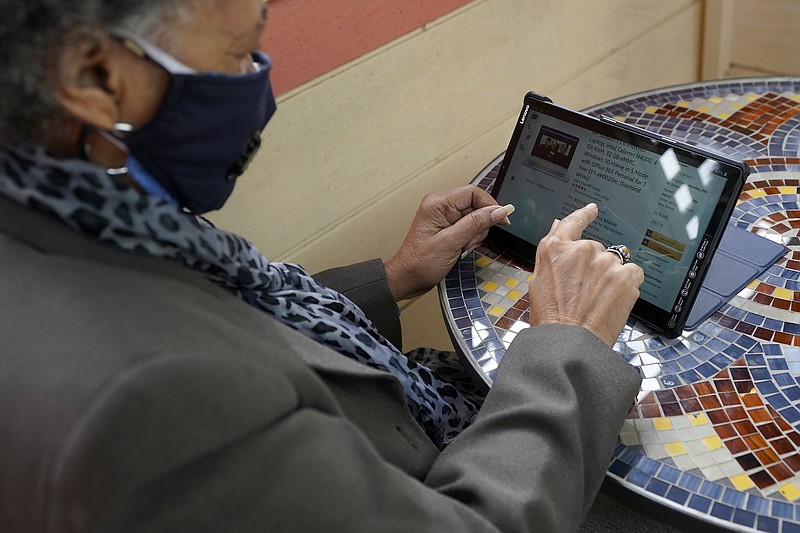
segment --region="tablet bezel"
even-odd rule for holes
[[[535,106],[539,112],[613,138],[632,146],[651,150],[655,147],[663,152],[671,148],[679,160],[696,166],[707,159],[712,159],[728,169],[727,181],[707,227],[699,236],[700,242],[695,259],[682,284],[682,289],[676,296],[675,304],[669,312],[641,298],[635,303],[631,316],[667,337],[674,338],[680,335],[709,266],[713,255],[718,246],[750,169],[743,161],[737,161],[701,148],[605,117],[601,119],[556,105],[548,98],[532,92],[526,95],[515,128],[491,191],[493,197],[497,197],[520,140],[531,106]],[[509,252],[533,265],[537,244],[527,241],[505,230],[500,226],[494,226],[489,233],[486,242]]]

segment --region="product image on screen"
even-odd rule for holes
[[[563,180],[567,180],[567,173],[578,143],[579,139],[563,132],[542,126],[532,149],[531,156],[527,162],[531,167]]]
[[[548,233],[554,219],[561,219],[592,201],[598,205],[599,214],[582,236],[606,245],[623,244],[630,248],[635,262],[644,270],[645,280],[640,289],[640,298],[677,322],[691,302],[690,294],[696,293],[695,280],[705,272],[706,260],[724,229],[723,215],[732,209],[731,195],[737,195],[742,182],[741,170],[709,157],[687,152],[662,140],[619,133],[621,128],[583,116],[586,126],[579,121],[564,120],[532,104],[521,118],[493,192],[499,204],[513,203],[517,209],[510,217],[511,225],[493,230],[495,234],[506,232],[534,246]]]

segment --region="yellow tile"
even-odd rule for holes
[[[679,441],[674,441],[676,442],[666,443],[664,446],[667,452],[672,456],[676,456],[683,455],[687,453],[684,443]]]
[[[493,306],[493,307],[489,309],[488,314],[497,317],[502,317],[505,313],[506,309],[500,306]]]
[[[653,419],[653,424],[656,430],[665,430],[672,429],[673,425],[670,419],[665,417],[660,417],[662,418],[657,418]]]
[[[505,285],[513,289],[517,287],[521,282],[521,281],[515,278],[509,278],[505,283]]]
[[[798,188],[793,186],[779,186],[778,188],[781,194],[795,194],[798,192]]]
[[[533,276],[533,274],[530,274],[526,279],[526,281],[530,282],[532,280]]]
[[[722,448],[723,445],[721,440],[717,435],[713,436],[702,439],[703,443],[710,452],[717,449]]]
[[[714,96],[708,99],[713,103],[718,103],[722,101],[722,98],[718,96]]]
[[[754,190],[747,191],[747,194],[752,198],[757,198],[766,196],[766,192],[762,190],[758,189],[754,189]]]
[[[711,423],[706,414],[701,412],[696,414],[688,414],[689,419],[693,426],[699,426]]]
[[[758,99],[758,95],[751,93],[749,93],[745,95],[745,98],[748,100],[753,101],[757,99]]]
[[[728,113],[720,113],[716,116],[719,118],[723,120],[729,119],[731,115]]]
[[[752,488],[755,486],[753,482],[747,474],[742,473],[735,476],[729,478],[729,479],[736,489],[742,491]]]
[[[788,289],[782,288],[775,288],[773,294],[774,297],[779,299],[791,301],[793,300],[794,292]]]
[[[709,109],[709,107],[705,106],[701,106],[697,108],[697,111],[703,113],[708,113]]]
[[[800,498],[800,490],[795,484],[790,482],[785,485],[779,489],[779,492],[790,501],[794,501]]]
[[[506,297],[513,300],[517,300],[521,299],[524,295],[522,292],[515,290],[511,290]]]
[[[760,283],[761,282],[757,279],[749,283],[747,287],[748,289],[755,290],[758,286]]]
[[[743,107],[743,105],[738,103],[735,103],[730,106],[734,109],[742,109]]]
[[[475,261],[475,264],[482,268],[487,266],[492,263],[492,260],[485,256],[481,257]]]
[[[800,102],[800,94],[797,94],[792,97],[793,100]]]
[[[646,113],[655,113],[658,109],[657,107],[653,106],[648,106],[645,110]]]
[[[618,121],[624,121],[626,117],[624,116],[617,116],[613,118]]]
[[[492,292],[496,290],[499,286],[497,283],[490,281],[486,281],[481,288],[489,292]]]
[[[676,105],[679,107],[681,107],[685,108],[690,106],[689,102],[685,101],[681,100],[683,101],[679,101]]]

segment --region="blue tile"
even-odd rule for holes
[[[778,412],[790,423],[793,424],[800,420],[800,413],[795,407],[789,407]]]
[[[800,524],[793,523],[787,522],[783,522],[782,533],[800,533]]]
[[[616,459],[609,467],[609,472],[623,479],[625,478],[632,468],[631,466]]]
[[[638,469],[651,476],[655,474],[662,463],[655,460],[645,456],[643,456],[637,467]]]
[[[746,509],[753,512],[757,514],[768,514],[769,510],[769,501],[765,498],[752,494],[751,494],[747,501]]]
[[[689,498],[690,494],[689,492],[676,486],[672,486],[668,492],[666,498],[680,505],[685,505],[685,504]]]
[[[723,491],[723,486],[716,483],[710,481],[704,480],[702,484],[699,492],[704,495],[714,500],[718,500],[721,496]]]
[[[796,385],[782,391],[790,401],[795,402],[800,400],[800,388]]]
[[[741,335],[737,341],[736,344],[743,347],[743,348],[748,349],[753,348],[759,342],[754,339],[746,335]]]
[[[733,508],[724,504],[718,502],[713,505],[711,512],[711,515],[717,518],[724,520],[729,520],[733,514]]]
[[[710,362],[715,365],[718,369],[722,369],[728,366],[732,362],[730,358],[722,354],[718,354],[710,359]]]
[[[775,500],[772,500],[772,515],[781,518],[792,520],[794,520],[794,506],[788,503]]]
[[[632,448],[626,447],[619,454],[619,459],[627,464],[640,468],[639,464],[642,460],[645,457],[643,453]]]
[[[748,527],[753,527],[755,523],[756,517],[754,513],[740,509],[735,509],[733,517],[733,521],[734,523]]]
[[[687,506],[702,513],[707,513],[711,505],[712,500],[696,494],[691,496]]]
[[[665,388],[671,388],[676,385],[681,383],[677,376],[673,375],[668,375],[666,376],[662,376],[658,379],[661,381]]]
[[[708,362],[700,366],[695,370],[704,377],[708,378],[713,376],[720,371]]]
[[[645,488],[650,480],[651,480],[651,476],[637,469],[633,469],[628,476],[627,481],[633,484],[642,488]]]
[[[773,374],[773,379],[779,386],[784,387],[794,385],[797,383],[795,379],[791,374],[787,373],[782,373],[778,374]]]
[[[771,371],[788,371],[788,366],[786,359],[775,358],[769,358],[768,361],[768,365]]]
[[[679,374],[684,383],[694,383],[700,380],[701,378],[698,373],[694,370],[687,370]]]
[[[677,483],[681,473],[681,471],[675,468],[668,465],[664,464],[659,472],[657,477],[673,484]]]
[[[763,350],[765,355],[782,355],[782,351],[780,345],[772,343],[767,344],[762,344]]]
[[[776,519],[761,515],[763,516],[758,516],[756,530],[770,533],[778,533],[779,523]]]
[[[722,499],[723,502],[737,508],[744,508],[745,499],[747,494],[732,488],[727,488],[724,493]]]
[[[684,472],[681,476],[677,484],[681,487],[693,493],[697,492],[701,484],[702,479],[694,475]]]
[[[647,491],[651,492],[660,496],[664,496],[670,488],[670,485],[656,478],[652,478],[646,488]]]
[[[754,368],[750,368],[750,372],[753,380],[756,381],[763,381],[770,380],[771,376],[767,368],[765,367],[758,367]]]

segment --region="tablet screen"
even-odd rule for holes
[[[640,289],[639,312],[653,305],[673,327],[685,310],[687,315],[694,284],[698,285],[724,226],[743,182],[743,167],[663,138],[600,120],[541,101],[533,101],[526,104],[492,193],[500,204],[513,203],[517,209],[510,217],[511,225],[500,227],[492,233],[506,232],[517,239],[500,239],[507,245],[519,241],[534,246],[548,232],[554,219],[561,219],[591,201],[599,206],[598,218],[584,231],[584,238],[596,240],[604,245],[625,244],[631,249],[634,262],[643,268],[646,279]]]

